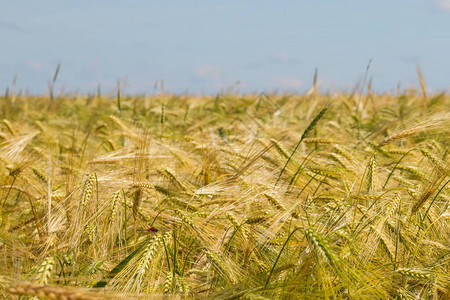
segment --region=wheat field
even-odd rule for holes
[[[450,299],[450,175],[449,155],[450,133],[450,97],[444,94],[427,94],[423,87],[393,94],[327,94],[284,95],[270,94],[248,95],[219,94],[215,96],[161,95],[151,96],[109,95],[28,96],[11,94],[1,97],[0,152],[0,298],[37,297],[44,299],[365,299]]]

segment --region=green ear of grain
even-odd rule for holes
[[[56,82],[60,69],[60,63],[58,63],[53,79],[53,83]]]
[[[120,81],[118,81],[117,84],[118,89],[117,92],[117,106],[119,111],[121,111],[121,94]]]

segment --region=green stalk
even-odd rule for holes
[[[328,105],[327,107],[323,108],[315,117],[305,130],[302,135],[299,141],[292,152],[282,170],[279,175],[275,184],[275,186],[277,185],[281,177],[290,161],[297,150],[301,143],[307,136],[317,124],[318,122],[323,116],[328,109]]]
[[[270,281],[271,277],[281,255],[284,250],[290,239],[297,230],[302,229],[302,227],[298,227],[294,229],[285,242],[282,247],[274,263],[267,279],[264,286],[264,290],[267,287]]]

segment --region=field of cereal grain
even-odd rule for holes
[[[130,96],[111,97],[78,95],[42,97],[7,95],[1,97],[0,152],[0,296],[12,298],[16,295],[69,299],[119,298],[166,299],[200,298],[223,299],[448,299],[450,287],[450,183],[449,151],[450,139],[450,97],[444,94],[429,95],[413,89],[397,94],[374,94],[242,95],[223,94],[201,97],[184,95]]]

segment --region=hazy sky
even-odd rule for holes
[[[45,93],[58,63],[62,65],[56,85],[57,92],[62,88],[68,92],[94,93],[100,83],[102,92],[112,91],[120,79],[127,93],[154,93],[155,81],[163,79],[165,91],[177,93],[214,93],[227,88],[244,92],[271,91],[275,90],[305,92],[311,87],[315,67],[319,69],[319,82],[322,90],[350,90],[362,79],[368,62],[373,59],[368,75],[373,81],[373,88],[379,92],[396,89],[398,84],[403,88],[418,86],[416,64],[421,66],[428,88],[436,90],[450,90],[450,0],[298,1],[231,0],[227,1],[210,0],[174,1],[128,0],[28,1],[0,0],[0,90],[12,86],[13,78],[17,75],[16,90],[26,89],[35,94]]]

